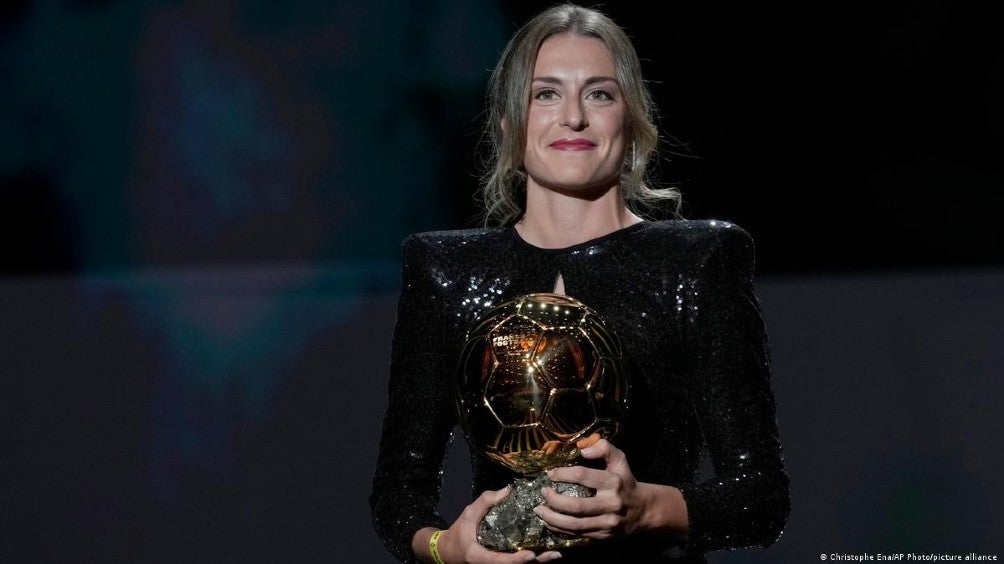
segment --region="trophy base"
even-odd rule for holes
[[[545,502],[540,490],[545,487],[553,487],[558,493],[575,497],[592,497],[596,492],[579,484],[563,482],[553,482],[543,472],[526,478],[518,478],[512,483],[509,495],[490,509],[479,524],[477,535],[478,543],[487,549],[504,552],[514,552],[527,549],[536,552],[564,548],[589,542],[590,539],[551,531],[531,509]]]

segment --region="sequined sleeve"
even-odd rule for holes
[[[412,236],[403,243],[402,285],[396,325],[393,336],[387,408],[370,500],[374,527],[387,548],[402,561],[414,561],[411,544],[414,533],[424,527],[446,528],[446,523],[436,510],[440,494],[442,466],[447,445],[456,417],[447,377],[448,363],[445,353],[441,305],[421,243]]]
[[[703,266],[703,295],[698,298],[699,311],[689,344],[695,352],[693,377],[694,403],[716,476],[702,483],[680,486],[688,509],[690,524],[687,552],[697,553],[720,549],[772,544],[781,533],[789,512],[788,479],[783,462],[776,420],[774,400],[770,385],[770,359],[767,339],[758,301],[753,290],[753,241],[745,231],[733,225],[712,234],[719,240]]]

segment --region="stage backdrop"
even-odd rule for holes
[[[389,561],[369,523],[367,497],[382,416],[402,238],[410,232],[477,225],[475,199],[485,81],[509,35],[546,3],[474,1],[299,2],[162,0],[21,1],[0,7],[0,523],[0,561]],[[658,184],[682,189],[686,217],[728,219],[748,229],[758,244],[758,280],[774,350],[778,415],[792,482],[793,513],[785,536],[770,550],[717,554],[714,561],[816,562],[821,554],[951,551],[1001,554],[1000,419],[1004,254],[997,215],[1003,206],[1004,50],[996,19],[976,8],[931,1],[831,5],[671,2],[657,14],[639,2],[606,6],[636,42],[656,102],[662,139]],[[464,457],[449,460],[443,510],[451,519],[469,497]]]
[[[39,277],[0,284],[4,312],[0,411],[3,446],[2,560],[6,562],[73,561],[264,561],[391,562],[371,527],[367,498],[376,456],[387,382],[389,345],[397,300],[386,268],[365,271],[329,269],[152,270],[112,276]],[[957,271],[881,275],[768,277],[758,283],[774,354],[773,380],[785,457],[791,477],[792,514],[785,534],[767,550],[716,554],[715,562],[807,562],[823,553],[978,552],[1001,554],[1003,441],[999,428],[1004,367],[999,348],[1004,339],[1004,272]],[[443,513],[452,520],[471,499],[469,463],[464,440],[456,440],[445,474]]]

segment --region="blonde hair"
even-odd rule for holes
[[[519,219],[525,211],[526,174],[522,167],[526,140],[526,125],[532,75],[539,49],[546,39],[556,34],[569,33],[599,39],[610,52],[625,102],[625,119],[631,142],[625,153],[619,187],[624,202],[632,212],[642,215],[668,201],[674,215],[678,212],[682,196],[676,188],[654,189],[647,183],[649,171],[660,138],[654,124],[655,108],[641,73],[641,66],[633,45],[623,29],[599,11],[570,4],[562,4],[545,10],[521,27],[508,43],[489,79],[487,120],[484,138],[490,149],[480,191],[486,224],[508,225]]]

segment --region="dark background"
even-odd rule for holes
[[[7,2],[0,10],[0,337],[0,561],[72,560],[379,561],[387,559],[369,525],[367,495],[382,414],[401,240],[409,232],[475,225],[474,190],[485,80],[508,36],[546,3],[528,2],[94,2]],[[1004,339],[1004,257],[1001,242],[1004,52],[994,18],[974,6],[929,2],[827,5],[671,2],[659,8],[619,3],[603,8],[633,36],[661,112],[661,182],[682,188],[685,217],[726,219],[744,226],[757,239],[759,287],[774,351],[778,415],[792,479],[793,513],[785,536],[771,549],[717,555],[718,561],[817,561],[819,553],[967,551],[999,553],[1001,524],[1000,344]],[[449,463],[444,508],[450,518],[465,501],[465,462],[456,456]]]

